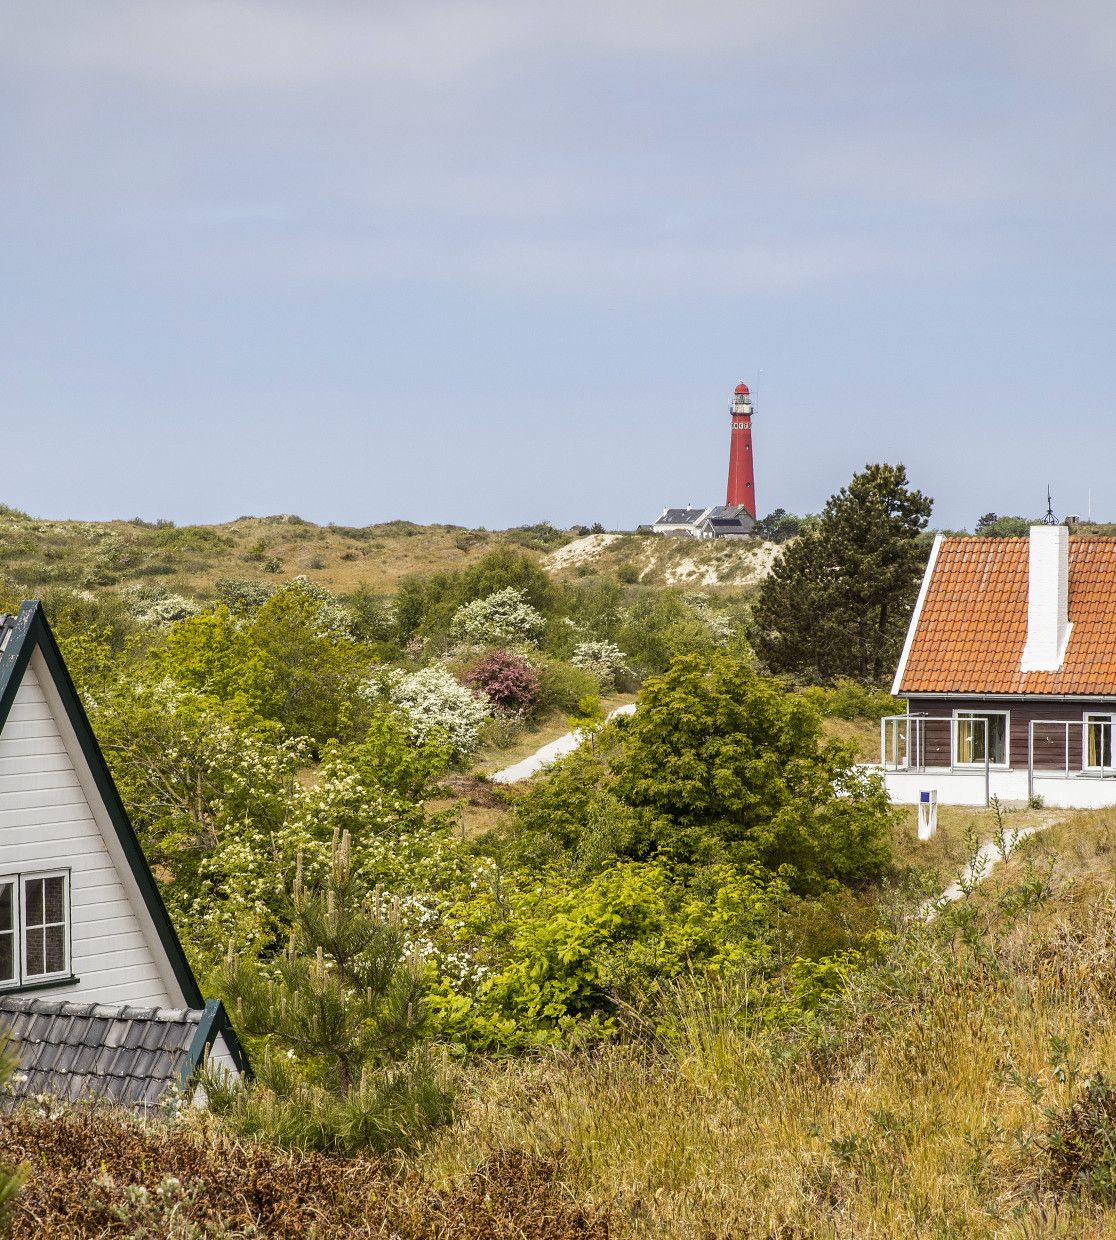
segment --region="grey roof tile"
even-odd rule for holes
[[[132,1023],[130,1019],[118,1019],[112,1021],[103,1040],[104,1047],[116,1049],[123,1046]]]
[[[109,1022],[102,1018],[92,1017],[89,1021],[82,1040],[86,1046],[101,1046],[108,1029]]]
[[[127,1021],[127,1030],[123,1044],[127,1049],[132,1050],[142,1047],[146,1028],[145,1022],[142,1018]]]
[[[157,1104],[163,1095],[191,1067],[189,1055],[203,1012],[192,1009],[166,1009],[67,1003],[62,1001],[16,995],[0,997],[0,1029],[8,1034],[19,1057],[19,1066],[10,1079],[0,1108],[9,1109],[19,1099],[49,1092],[70,1100],[102,1101],[143,1109]]]

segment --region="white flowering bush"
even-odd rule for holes
[[[491,708],[487,699],[461,684],[445,667],[435,665],[409,674],[393,668],[383,672],[361,690],[368,700],[385,699],[404,711],[409,721],[409,732],[413,740],[422,743],[442,737],[459,757],[476,750],[481,726],[491,717]]]
[[[699,592],[695,592],[685,595],[685,602],[692,612],[704,623],[715,646],[722,647],[728,644],[736,633],[736,626],[731,618],[725,613],[714,610],[707,595]]]
[[[129,592],[128,611],[143,627],[162,628],[200,613],[202,608],[196,601],[166,590],[140,587]]]
[[[576,646],[570,659],[572,665],[588,672],[596,678],[602,689],[615,689],[618,681],[627,671],[624,652],[615,643],[598,640],[586,640]]]
[[[455,641],[476,645],[536,645],[545,631],[545,620],[541,613],[528,602],[523,592],[513,587],[508,587],[464,605],[453,616],[450,633]]]
[[[353,617],[351,612],[332,592],[303,575],[299,575],[283,585],[275,594],[280,595],[301,595],[316,604],[316,627],[319,636],[350,639],[353,635]]]

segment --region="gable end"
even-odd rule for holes
[[[181,991],[186,1006],[195,1010],[207,1006],[169,915],[55,639],[38,602],[24,602],[16,618],[0,617],[0,729],[2,733],[28,666],[36,650],[41,658],[40,675],[44,666],[71,727],[87,771],[106,814],[169,968]],[[246,1072],[249,1065],[223,1009],[218,1007],[209,1021],[222,1034],[236,1065]]]

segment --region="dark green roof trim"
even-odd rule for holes
[[[0,660],[0,731],[4,726],[34,648],[40,649],[119,841],[188,1008],[201,1009],[206,1004],[109,769],[42,608],[38,601],[23,602]],[[218,1016],[230,1053],[242,1071],[250,1071],[248,1059],[218,1000]]]
[[[197,1068],[203,1064],[206,1050],[212,1043],[217,1035],[217,1021],[223,1010],[222,1001],[214,999],[206,1002],[195,1034],[188,1051],[187,1061],[181,1073],[181,1083],[186,1086]]]
[[[250,1065],[232,1027],[223,1004],[220,999],[211,999],[206,1001],[196,1032],[189,1048],[187,1060],[181,1074],[181,1085],[187,1086],[196,1071],[205,1066],[206,1051],[211,1049],[218,1036],[223,1035],[229,1051],[240,1070],[248,1076],[252,1075]]]

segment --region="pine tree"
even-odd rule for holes
[[[448,1115],[449,1097],[422,1051],[426,1026],[423,959],[407,944],[398,905],[377,891],[365,892],[351,865],[351,840],[347,831],[334,844],[330,876],[318,887],[306,884],[300,859],[291,890],[293,921],[287,946],[267,977],[268,965],[239,959],[230,944],[221,981],[239,1031],[262,1041],[255,1082],[246,1087],[211,1079],[207,1083],[212,1109],[229,1117],[242,1131],[270,1136],[288,1144],[348,1151],[405,1144]]]
[[[882,683],[895,665],[917,593],[927,551],[920,535],[928,523],[933,500],[916,490],[909,489],[904,465],[873,464],[856,474],[848,486],[830,498],[820,519],[791,544],[761,588],[754,615],[752,641],[770,671],[822,682],[846,675],[865,683]]]

